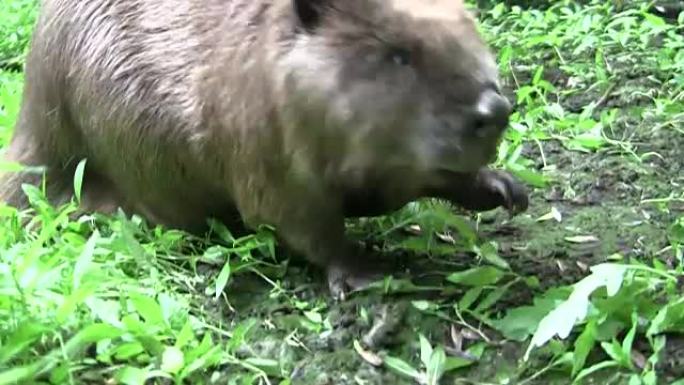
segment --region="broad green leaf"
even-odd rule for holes
[[[595,150],[600,148],[606,144],[606,140],[601,136],[597,135],[593,133],[584,133],[574,137],[567,143],[571,149],[578,150]]]
[[[469,355],[479,360],[483,356],[486,349],[489,345],[485,342],[480,342],[474,344],[469,347],[466,351]]]
[[[234,245],[235,239],[233,235],[224,223],[212,219],[208,221],[210,225],[212,232],[219,236],[220,238],[230,246]]]
[[[118,346],[113,350],[112,355],[118,360],[123,361],[128,360],[139,355],[144,353],[145,349],[141,343],[137,341],[132,342],[124,343]]]
[[[6,366],[4,365],[31,345],[45,333],[48,329],[44,326],[37,323],[30,322],[21,324],[13,333],[8,336],[3,337],[3,346],[0,347],[0,365],[4,367]]]
[[[85,327],[65,343],[61,348],[54,350],[47,355],[43,357],[36,363],[7,372],[16,377],[10,382],[2,382],[9,379],[4,373],[0,375],[0,385],[20,383],[24,380],[52,372],[61,360],[73,358],[92,344],[102,340],[118,337],[122,335],[121,331],[108,325],[102,324],[92,324]]]
[[[168,380],[172,379],[168,374],[161,372],[157,370],[150,370],[142,369],[131,366],[126,366],[119,370],[118,370],[114,376],[117,382],[126,385],[144,385],[152,378],[158,377],[165,378]]]
[[[192,325],[190,318],[189,317],[181,330],[176,337],[176,341],[174,345],[176,348],[181,349],[194,340],[194,333]]]
[[[63,323],[67,321],[69,317],[73,317],[78,306],[84,303],[86,299],[94,294],[97,288],[95,284],[90,283],[80,286],[68,296],[67,296],[62,304],[55,313],[55,317],[58,323]]]
[[[587,284],[587,288],[584,289],[588,291],[592,284],[597,286],[597,288],[603,285],[605,286],[609,297],[615,296],[621,288],[627,268],[626,266],[606,263],[595,266],[591,268],[593,280],[591,284]]]
[[[419,335],[420,347],[420,353],[421,361],[425,367],[428,367],[433,351],[433,349],[430,343],[426,337],[422,334]]]
[[[82,202],[81,201],[82,187],[83,185],[85,168],[87,161],[86,159],[82,159],[77,165],[73,181],[74,187],[74,192],[78,203]]]
[[[315,324],[322,324],[323,322],[323,318],[320,312],[316,311],[307,311],[303,312],[304,315],[307,319]]]
[[[212,337],[211,333],[205,333],[203,338],[199,345],[191,350],[186,354],[186,361],[190,362],[194,360],[210,351],[212,348],[216,347]]]
[[[513,340],[521,342],[533,334],[544,317],[557,306],[557,301],[551,299],[537,298],[533,306],[524,306],[512,309],[507,312],[504,318],[493,321],[493,326],[507,338]]]
[[[483,244],[476,248],[476,253],[482,258],[489,263],[499,268],[506,270],[510,270],[510,266],[507,261],[500,257],[498,253],[498,249],[496,243],[492,242],[488,242]]]
[[[545,66],[541,65],[537,67],[537,68],[531,82],[534,85],[538,84],[542,78],[542,77],[544,73],[544,67]]]
[[[486,296],[484,298],[478,305],[474,310],[475,313],[480,313],[485,311],[489,309],[498,302],[516,281],[515,280],[510,282],[505,285],[497,287]]]
[[[144,295],[136,294],[131,294],[130,299],[135,309],[147,323],[157,326],[164,327],[168,326],[164,317],[161,307],[156,300]]]
[[[468,310],[475,301],[477,300],[484,289],[481,285],[470,289],[462,296],[458,303],[458,310]]]
[[[584,367],[588,356],[593,349],[596,343],[596,321],[591,319],[587,324],[582,332],[575,342],[574,346],[575,346],[573,357],[573,367],[572,374],[574,378]]]
[[[445,373],[450,371],[459,369],[471,366],[478,361],[475,361],[460,357],[447,357],[444,368]]]
[[[2,161],[0,161],[0,172],[6,172],[10,173],[19,172],[23,171],[25,167],[21,164],[16,162]]]
[[[684,216],[678,220],[674,224],[670,226],[669,231],[669,237],[672,242],[684,245]]]
[[[422,374],[415,368],[405,361],[396,357],[388,356],[384,358],[384,362],[385,366],[399,374],[412,379],[417,380],[422,378]]]
[[[624,366],[626,357],[623,353],[621,346],[617,341],[614,340],[610,342],[601,342],[601,346],[608,356],[621,366]]]
[[[202,256],[202,260],[213,263],[217,264],[222,263],[226,263],[225,255],[228,254],[228,249],[222,246],[211,246],[204,251]]]
[[[95,318],[98,318],[102,321],[116,327],[121,327],[122,325],[120,318],[121,314],[121,303],[118,301],[108,300],[104,300],[94,296],[86,299],[85,302]]]
[[[450,274],[447,278],[448,282],[469,286],[485,286],[497,283],[505,274],[503,271],[491,266],[484,266],[473,268],[462,272]]]
[[[268,374],[272,376],[279,376],[282,374],[280,364],[277,360],[262,358],[255,357],[251,357],[244,360],[248,364],[258,368]]]
[[[99,232],[96,229],[86,243],[74,266],[73,279],[73,288],[76,289],[81,285],[81,281],[88,270],[92,262],[95,250],[96,244],[100,238]]]
[[[189,355],[186,355],[186,361],[188,362],[184,369],[181,372],[179,376],[180,378],[184,378],[188,376],[193,373],[221,362],[224,355],[220,346],[213,346],[206,351],[200,355],[190,359]]]
[[[130,254],[135,260],[143,260],[146,256],[146,252],[140,243],[135,237],[135,235],[138,230],[135,225],[128,219],[121,209],[118,213],[118,217],[120,221],[121,225],[121,238],[127,250]]]
[[[667,27],[667,23],[663,18],[648,12],[643,12],[642,15],[648,24],[653,27],[657,29],[657,27]]]
[[[621,346],[622,356],[627,360],[623,363],[627,368],[632,369],[633,367],[632,362],[630,358],[632,354],[632,348],[634,340],[635,339],[638,325],[638,315],[635,311],[632,316],[632,326],[625,337]]]
[[[24,383],[29,379],[33,378],[39,373],[42,368],[40,362],[28,365],[16,367],[0,372],[0,385],[15,385],[19,384]]]
[[[649,370],[649,371],[645,373],[642,377],[643,383],[645,385],[657,385],[658,381],[658,377],[656,371],[654,370]]]
[[[425,311],[436,308],[437,305],[429,301],[425,300],[417,300],[411,302],[412,306],[417,309],[421,311]],[[364,307],[361,311],[366,311]]]
[[[215,288],[215,299],[219,299],[225,288],[231,275],[231,269],[230,256],[231,255],[227,254],[226,260],[221,271],[216,279]]]
[[[150,377],[149,371],[131,366],[127,366],[116,372],[115,379],[120,383],[126,385],[145,385],[145,383]]]
[[[523,104],[524,101],[529,98],[531,94],[533,94],[536,90],[534,87],[530,86],[522,86],[521,88],[520,86],[516,92],[517,94],[517,104]]]
[[[583,383],[581,380],[597,372],[605,369],[612,368],[618,366],[618,362],[612,361],[604,361],[600,363],[594,365],[581,371],[575,379],[573,383],[578,385]]]
[[[176,374],[183,368],[184,364],[184,356],[182,351],[176,347],[170,346],[165,348],[163,354],[162,353],[161,367],[160,367],[162,371],[172,374]]]
[[[653,319],[646,333],[646,335],[650,337],[666,332],[679,332],[684,331],[684,297],[675,302],[667,304],[661,309]]]
[[[232,353],[237,349],[243,344],[244,344],[248,336],[248,334],[259,322],[255,319],[248,319],[236,325],[231,332],[232,335],[230,341],[226,345],[226,350]]]
[[[574,285],[572,295],[554,309],[541,321],[525,355],[525,360],[529,359],[529,355],[533,348],[542,346],[555,336],[566,339],[575,325],[585,319],[590,305],[590,295],[599,288],[605,287],[609,296],[615,295],[621,286],[627,267],[622,265],[612,264],[602,264],[592,268],[592,274]]]
[[[440,345],[433,350],[433,351],[426,369],[427,385],[439,385],[439,381],[445,372],[446,356],[444,349]]]
[[[523,168],[513,168],[509,166],[508,168],[511,173],[522,181],[534,187],[541,188],[545,188],[548,183],[547,178],[542,174],[529,169]]]
[[[162,315],[167,324],[176,329],[181,327],[185,322],[188,317],[188,310],[190,305],[184,302],[184,298],[180,297],[174,297],[165,292],[160,292],[156,298],[162,312]]]
[[[32,206],[36,207],[42,207],[42,204],[46,204],[45,196],[41,190],[37,187],[33,185],[27,184],[23,184],[22,189],[24,193],[28,198]]]
[[[477,239],[477,234],[472,225],[462,218],[462,217],[449,212],[445,213],[440,212],[438,215],[448,226],[453,227],[457,231],[459,235],[465,239],[466,243],[474,243]]]
[[[64,349],[60,350],[61,354],[67,354],[71,355],[90,344],[97,342],[101,340],[111,339],[119,337],[124,333],[120,329],[106,324],[97,323],[95,324],[90,324],[81,330],[64,345]]]
[[[163,353],[165,349],[165,345],[155,336],[147,335],[139,335],[135,337],[142,345],[144,347],[145,351],[154,356],[158,356],[160,357]]]

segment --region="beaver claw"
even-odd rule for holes
[[[367,262],[360,264],[354,264],[350,263],[344,264],[337,263],[328,267],[327,272],[327,277],[329,289],[332,297],[338,301],[344,301],[351,292],[366,289],[373,283],[383,278],[387,269],[380,266],[380,264],[373,264]]]
[[[501,201],[500,205],[504,207],[513,215],[526,211],[529,205],[529,201],[527,189],[510,174],[504,171],[490,170],[482,172],[479,176],[482,187],[491,192],[495,193]]]

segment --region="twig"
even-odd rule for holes
[[[459,322],[456,322],[460,325],[466,328],[479,335],[482,339],[484,341],[488,344],[492,344],[492,340],[488,337],[480,330],[478,329],[466,322],[460,311],[456,308],[455,312],[458,318]]]
[[[606,103],[611,94],[616,87],[618,83],[611,83],[601,97],[596,103],[593,109],[597,109],[601,107],[602,105]]]

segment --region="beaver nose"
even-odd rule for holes
[[[509,118],[511,111],[511,107],[506,98],[499,93],[492,87],[485,90],[480,96],[476,104],[474,114],[474,128],[476,132],[483,130],[488,131],[494,128],[502,132],[506,128],[509,122]]]

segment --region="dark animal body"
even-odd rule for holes
[[[510,106],[499,93],[496,64],[460,0],[44,0],[27,63],[24,98],[14,136],[5,158],[28,165],[45,166],[48,198],[58,204],[70,199],[74,168],[80,159],[88,158],[81,203],[84,210],[111,212],[119,208],[142,215],[152,222],[194,231],[203,230],[208,216],[232,222],[237,214],[249,227],[270,223],[288,246],[327,270],[332,291],[342,295],[354,279],[366,274],[358,250],[345,238],[344,217],[385,214],[415,199],[428,196],[448,199],[466,209],[483,210],[503,205],[514,212],[527,208],[526,191],[507,173],[487,169],[508,120]],[[0,178],[0,200],[19,207],[28,205],[20,185],[41,182],[33,173],[7,173]]]

